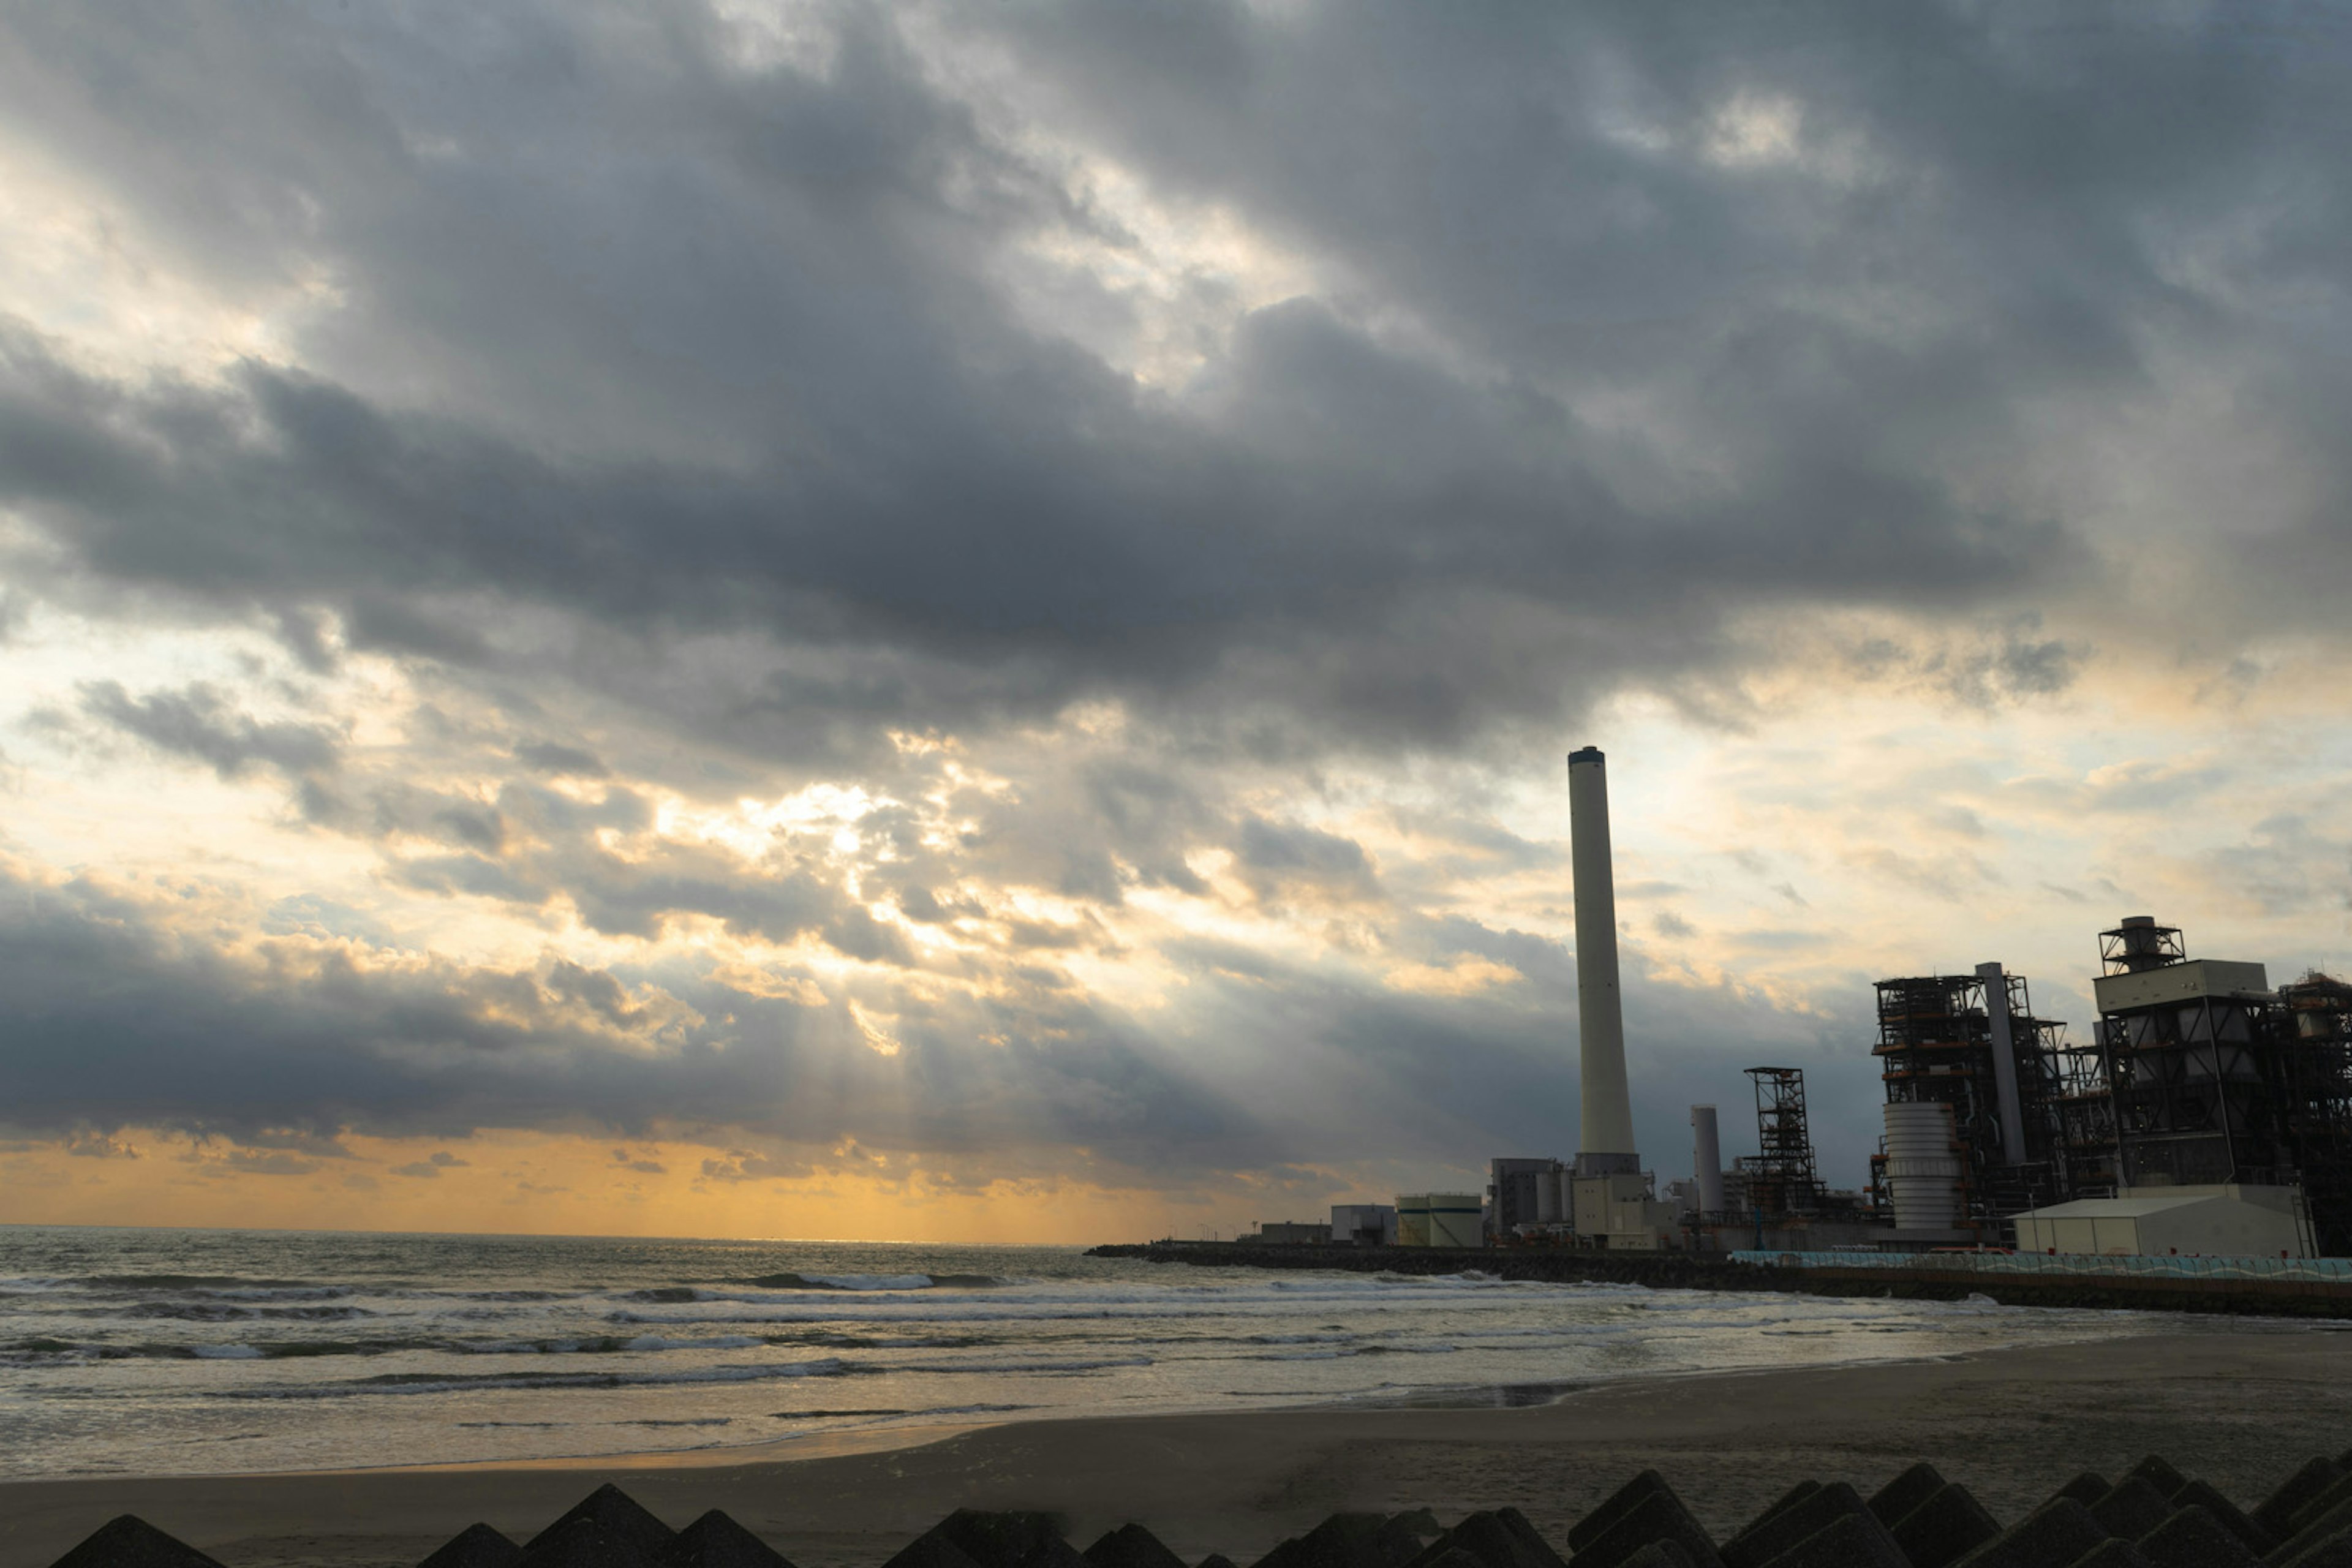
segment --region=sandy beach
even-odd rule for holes
[[[2286,1333],[2199,1334],[2000,1352],[1936,1362],[1599,1384],[1549,1405],[1515,1409],[1349,1409],[1027,1422],[929,1436],[931,1440],[875,1452],[813,1451],[796,1445],[584,1462],[259,1476],[19,1482],[0,1486],[0,1568],[42,1568],[109,1517],[131,1510],[236,1567],[303,1563],[404,1568],[477,1519],[526,1538],[603,1479],[615,1479],[674,1525],[720,1506],[806,1568],[861,1568],[879,1563],[954,1506],[1045,1508],[1066,1513],[1079,1545],[1111,1524],[1139,1520],[1190,1558],[1220,1550],[1243,1562],[1335,1510],[1429,1506],[1442,1517],[1509,1502],[1556,1538],[1592,1503],[1647,1465],[1663,1470],[1711,1528],[1730,1527],[1805,1475],[1846,1478],[1867,1489],[1925,1457],[2011,1518],[2083,1468],[2114,1473],[2153,1450],[2251,1504],[2307,1456],[2352,1444],[2352,1333],[2308,1330]]]

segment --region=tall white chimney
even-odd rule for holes
[[[1723,1210],[1725,1203],[1717,1107],[1711,1104],[1691,1106],[1691,1121],[1694,1131],[1694,1167],[1699,1210],[1709,1215]]]
[[[1568,755],[1580,1033],[1580,1142],[1577,1163],[1581,1176],[1638,1172],[1625,1068],[1604,758],[1598,747],[1587,747]]]

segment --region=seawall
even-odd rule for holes
[[[1650,1288],[1956,1300],[1976,1294],[2007,1305],[2352,1319],[2352,1287],[2326,1282],[2175,1279],[2008,1276],[1935,1267],[1928,1253],[1916,1267],[1794,1268],[1741,1263],[1698,1253],[1637,1254],[1542,1248],[1457,1249],[1161,1241],[1097,1247],[1088,1255],[1206,1267],[1335,1270],[1431,1275],[1475,1271],[1498,1279],[1635,1284]]]

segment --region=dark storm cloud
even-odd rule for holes
[[[2231,436],[2259,424],[2267,459],[2214,528],[2197,634],[2216,647],[2282,626],[2335,637],[2328,568],[2352,556],[2345,41],[2326,20],[2274,9],[1797,4],[1697,7],[1162,4],[813,7],[811,59],[740,58],[740,33],[696,4],[174,10],[99,0],[0,19],[0,121],[181,293],[278,321],[283,353],[184,375],[121,374],[76,342],[0,320],[0,637],[52,595],[86,613],[267,626],[314,678],[375,653],[495,715],[367,758],[337,723],[263,718],[217,687],[87,686],[77,718],[227,776],[278,773],[307,826],[379,845],[394,884],[611,937],[657,939],[703,921],[750,943],[820,942],[874,967],[819,1006],[682,972],[414,960],[340,905],[286,900],[251,965],[89,889],[0,889],[0,1112],[57,1136],[150,1122],[238,1137],[263,1170],[335,1157],[271,1138],[505,1127],[703,1128],[830,1149],[844,1138],[1058,1170],[1097,1158],[1184,1172],[1353,1154],[1371,1139],[1458,1153],[1473,1125],[1530,1152],[1572,1152],[1571,967],[1553,943],[1412,913],[1479,874],[1542,875],[1559,856],[1464,813],[1399,825],[1433,847],[1418,863],[1292,819],[1327,752],[1465,748],[1639,686],[1693,702],[1837,610],[1890,610],[1907,626],[1825,675],[1913,680],[1979,706],[2050,697],[2076,679],[2091,610],[2135,620],[2141,578],[2104,574],[2100,530],[2139,527],[2077,465],[2194,463],[2145,431],[2175,393]],[[1008,888],[1108,909],[1140,888],[1212,899],[1197,849],[1222,849],[1261,900],[1380,921],[1393,984],[1227,942],[1170,943],[1192,999],[1161,1038],[1086,995],[1054,956],[1113,942],[1091,914],[1013,912]],[[781,846],[750,860],[651,834],[656,792],[772,797],[795,766],[920,795],[894,731],[965,739],[1003,779],[938,815],[877,806],[858,878]],[[1867,1037],[1759,1001],[1628,978],[1644,1148],[1677,1147],[1680,1097],[1738,1103],[1718,1042],[1806,1062]],[[1101,163],[1130,172],[1185,240],[1228,215],[1307,282],[1242,311],[1200,254],[1139,288],[1089,271],[1160,265]],[[2266,900],[2309,903],[2345,852],[2333,829],[2281,820],[2254,848]],[[1147,385],[1117,361],[1104,321],[1196,351],[1198,370]],[[1113,698],[1130,729],[1074,763],[1069,714]],[[703,1167],[713,1183],[798,1172],[797,1157],[737,1151]],[[930,961],[877,905],[966,945]],[[1712,933],[1755,949],[1828,942],[1819,931]]]
[[[39,889],[0,881],[0,980],[12,1002],[0,1022],[0,1128],[86,1143],[126,1127],[153,1127],[233,1140],[259,1173],[350,1158],[342,1135],[452,1138],[500,1128],[700,1140],[724,1146],[747,1137],[822,1151],[849,1140],[873,1150],[919,1151],[938,1169],[1159,1183],[1291,1162],[1360,1161],[1372,1129],[1384,1159],[1444,1159],[1470,1150],[1574,1152],[1573,961],[1556,942],[1457,919],[1413,928],[1408,939],[1433,959],[1486,958],[1520,977],[1466,997],[1421,996],[1253,951],[1193,940],[1165,950],[1195,991],[1177,1039],[1159,1037],[1088,999],[1063,975],[1014,963],[993,970],[986,994],[850,983],[865,1020],[841,1005],[776,1002],[675,965],[624,972],[549,959],[528,970],[496,969],[339,943],[277,942],[237,959],[158,923],[155,911],[85,884]],[[1738,1083],[1720,1042],[1800,1060],[1861,1050],[1832,1027],[1747,996],[1658,985],[1634,965],[1626,988],[1647,1149],[1680,1146],[1667,1109]],[[792,1173],[803,1164],[733,1156],[704,1173],[716,1181]],[[877,1055],[866,1032],[883,1026],[897,1055]]]
[[[1740,657],[1726,617],[1774,604],[1990,605],[2063,589],[2083,557],[2068,525],[2002,474],[2035,450],[2033,408],[2143,389],[2151,334],[2193,342],[2223,303],[2163,274],[2165,225],[2201,233],[2245,217],[2245,175],[2337,191],[2310,73],[2218,23],[2036,28],[1990,14],[1792,6],[1685,19],[1612,10],[1483,16],[1350,5],[1276,19],[1221,6],[948,10],[943,46],[1012,49],[1003,106],[1029,130],[1108,149],[1168,190],[1223,204],[1353,281],[1249,314],[1180,397],[1156,395],[1018,314],[1001,283],[1039,236],[1120,242],[1084,175],[950,96],[879,11],[840,10],[824,68],[741,69],[719,23],[686,5],[618,14],[156,19],[85,6],[18,17],[6,85],[33,132],[228,289],[325,268],[342,300],[304,341],[301,370],[248,364],[227,387],[129,386],[75,372],[20,334],[0,384],[0,485],[88,572],[284,620],[315,658],[312,611],[336,610],[352,642],[468,666],[507,658],[499,604],[534,604],[665,647],[688,632],[748,631],[780,652],[765,688],[699,708],[673,687],[647,704],[715,731],[764,701],[780,747],[835,724],[975,727],[1104,692],[1173,713],[1283,715],[1263,742],[1460,743],[1498,717],[1549,718],[1616,684],[1718,670]],[[1729,112],[1779,94],[1797,106],[1789,158],[1744,168],[1702,156]],[[1467,353],[1423,354],[1370,323],[1402,312]],[[1994,694],[2037,694],[2068,677],[2053,654]],[[1602,429],[1576,409],[1622,399],[1652,412]]]
[[[91,1129],[150,1126],[225,1137],[282,1160],[344,1158],[340,1134],[453,1137],[493,1128],[782,1140],[827,1149],[850,1137],[874,1148],[920,1150],[948,1164],[972,1159],[1132,1177],[1138,1165],[1255,1163],[1272,1145],[1255,1121],[1192,1079],[1161,1048],[1071,992],[1013,980],[989,1000],[871,997],[892,1020],[898,1056],[877,1056],[842,1009],[772,1002],[682,973],[627,975],[557,960],[516,972],[332,946],[272,944],[258,963],[234,959],[160,926],[143,908],[85,885],[36,889],[0,879],[0,980],[11,1002],[0,1021],[0,1126],[88,1142]]]

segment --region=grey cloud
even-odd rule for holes
[[[205,763],[224,779],[234,778],[260,763],[293,775],[334,768],[338,759],[341,737],[326,726],[289,721],[262,722],[235,709],[220,690],[200,681],[177,691],[154,692],[134,700],[119,681],[107,680],[86,684],[81,690],[83,711],[162,751]]]
[[[872,1148],[920,1152],[941,1169],[1035,1170],[1133,1182],[1150,1169],[1224,1169],[1265,1159],[1271,1136],[1161,1047],[1053,977],[1007,971],[987,998],[863,992],[900,1046],[897,1058],[877,1056],[842,1009],[794,1005],[723,988],[687,968],[646,974],[590,969],[558,960],[518,972],[407,957],[375,967],[344,946],[272,945],[257,964],[159,927],[150,910],[80,884],[27,899],[20,886],[0,881],[0,980],[13,1001],[0,1021],[0,1125],[58,1138],[113,1137],[121,1127],[160,1127],[232,1143],[221,1168],[294,1175],[349,1156],[341,1135],[448,1137],[498,1128],[778,1141],[822,1152],[852,1139]],[[439,1155],[416,1163],[436,1173],[457,1163]]]
[[[1242,822],[1237,841],[1237,871],[1262,899],[1304,898],[1357,901],[1378,896],[1378,877],[1362,847],[1352,839],[1296,824],[1278,824],[1253,816]]]
[[[2023,449],[2016,398],[2127,379],[2150,282],[2124,221],[2273,144],[2242,126],[2212,144],[2163,139],[2194,171],[2129,158],[1980,27],[1946,17],[1843,33],[1830,8],[1774,22],[1814,45],[1733,56],[1672,26],[1580,12],[1514,27],[1398,9],[1142,21],[950,7],[947,47],[1009,47],[1028,74],[1005,108],[1129,156],[1170,189],[1227,202],[1365,281],[1364,301],[1291,300],[1252,313],[1181,396],[1160,397],[1018,318],[995,281],[1039,236],[1119,237],[1078,184],[953,101],[879,12],[840,10],[830,74],[740,69],[711,17],[682,3],[657,10],[623,51],[554,12],[462,29],[321,14],[192,34],[100,11],[21,20],[17,100],[47,139],[219,276],[250,283],[318,255],[356,281],[294,371],[250,364],[229,388],[128,389],[73,372],[20,339],[0,396],[0,484],[89,573],[283,616],[332,607],[351,641],[467,667],[514,667],[503,603],[559,610],[662,665],[681,637],[733,629],[770,644],[782,662],[759,689],[699,689],[677,670],[648,709],[746,745],[855,748],[879,725],[983,727],[1100,692],[1279,744],[1464,745],[1498,721],[1551,721],[1618,683],[1696,678],[1744,658],[1731,616],[1776,603],[1991,604],[2084,559],[2063,522],[1984,482],[1981,456]],[[1811,136],[1853,132],[1891,171],[1874,184],[1738,174],[1625,142],[1610,106],[1687,139],[1740,88],[1797,93]],[[2042,166],[1921,128],[1894,88],[1912,57],[1937,59],[1973,128],[2027,107],[2138,194],[2078,211]],[[2248,110],[2256,61],[2201,67],[2154,28],[2117,37],[2126,65],[2203,87],[2210,115]],[[2004,181],[2025,181],[2049,241],[1987,277],[1961,226],[1993,210]],[[1458,336],[1489,369],[1405,351],[1367,324],[1392,306]],[[1634,439],[1577,415],[1588,393],[1642,399],[1659,424]],[[2065,662],[2048,642],[2021,645],[1995,673],[2006,688],[2045,690]],[[385,366],[484,407],[436,417],[373,380]],[[1162,33],[1205,39],[1200,71],[1166,74]],[[100,116],[89,81],[127,70],[126,112]],[[1400,115],[1425,90],[1456,105],[1444,118]],[[1364,100],[1361,79],[1419,83],[1394,100]],[[169,63],[202,58],[207,89]]]
[[[64,1149],[68,1155],[89,1158],[135,1160],[142,1158],[142,1152],[134,1144],[89,1129],[81,1129],[68,1135],[64,1142]]]
[[[161,274],[270,318],[289,285],[332,287],[283,321],[283,352],[204,377],[118,376],[72,344],[0,326],[0,500],[32,542],[5,562],[15,595],[268,630],[312,672],[373,653],[496,714],[378,765],[323,721],[263,721],[215,689],[89,688],[82,717],[231,776],[278,771],[310,823],[380,844],[395,883],[646,938],[698,920],[774,943],[817,938],[878,966],[852,987],[903,1049],[877,1057],[845,1008],[740,994],[688,972],[373,961],[383,936],[349,910],[289,902],[267,916],[278,987],[87,889],[9,930],[5,1103],[49,1131],[159,1120],[251,1140],[351,1126],[452,1137],[477,1126],[680,1125],[966,1152],[1120,1147],[1186,1170],[1273,1167],[1277,1136],[1211,1084],[1258,1081],[1088,1001],[1052,960],[1083,928],[1003,917],[1007,888],[1109,906],[1144,888],[1207,895],[1186,854],[1224,847],[1259,896],[1377,910],[1402,963],[1488,957],[1531,999],[1403,997],[1224,943],[1172,946],[1214,999],[1205,1031],[1361,1065],[1364,1123],[1451,1138],[1498,1093],[1568,1094],[1556,1050],[1566,956],[1546,943],[1413,917],[1436,872],[1538,869],[1557,856],[1460,812],[1418,826],[1445,846],[1431,867],[1383,866],[1218,773],[1313,793],[1322,756],[1513,745],[1631,686],[1703,712],[1825,610],[1897,626],[1850,667],[1987,707],[2065,691],[2096,637],[2150,635],[2141,531],[2098,465],[2162,469],[2168,410],[2265,441],[2242,522],[2169,521],[2211,557],[2194,626],[2213,659],[2284,627],[2335,637],[2324,596],[2346,552],[2347,115],[2334,32],[2283,11],[2093,5],[2061,24],[2011,5],[1562,6],[1482,15],[1403,5],[940,5],[904,29],[886,7],[820,7],[827,64],[745,64],[710,8],[670,0],[612,19],[561,5],[176,15],[100,0],[0,22],[0,122],[87,191]],[[663,790],[720,798],[818,773],[921,793],[903,739],[971,744],[1006,788],[958,794],[948,843],[909,810],[877,811],[856,900],[837,870],[792,858],[607,849],[600,832],[642,833]],[[1094,335],[1159,307],[1053,259],[1088,246],[1148,270],[1149,237],[1122,231],[1103,166],[1134,174],[1179,235],[1213,208],[1286,254],[1239,310],[1189,284],[1169,328],[1199,371],[1141,385]],[[1693,1089],[1708,1038],[1817,1059],[1836,1043],[1740,995],[1642,991]],[[2282,822],[2239,865],[2280,908],[2323,897],[2334,830]],[[928,929],[967,921],[1001,946],[953,958],[989,996],[919,995],[888,902]],[[1069,767],[1035,739],[1087,698],[1116,699],[1133,734]],[[2194,798],[2210,777],[2125,769],[2086,800],[2116,812]],[[1550,1125],[1517,1110],[1480,1133],[1543,1144]],[[701,1179],[759,1179],[782,1153],[742,1152]],[[1732,936],[1761,952],[1822,939],[1768,929]]]
[[[515,757],[532,771],[551,775],[598,778],[608,776],[610,769],[592,752],[554,742],[526,742],[516,747]]]
[[[302,1175],[314,1173],[321,1168],[317,1161],[282,1150],[265,1150],[236,1148],[229,1150],[221,1159],[228,1168],[240,1173],[265,1175]]]
[[[733,1184],[750,1181],[796,1179],[814,1173],[814,1167],[804,1162],[793,1161],[747,1150],[730,1150],[723,1157],[701,1161],[698,1181]]]

